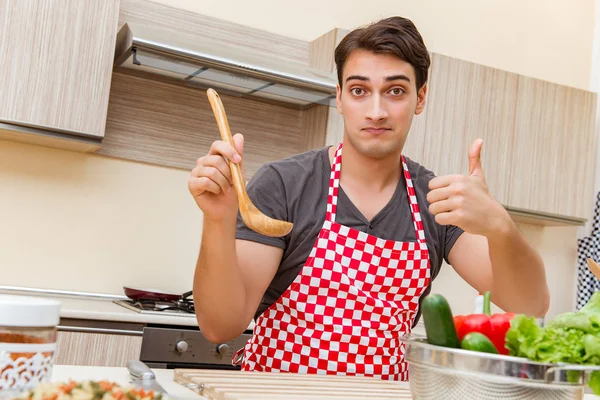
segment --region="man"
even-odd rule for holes
[[[433,173],[401,154],[414,115],[421,113],[425,106],[429,56],[420,34],[410,20],[395,16],[349,33],[336,48],[335,59],[338,73],[337,106],[344,119],[344,138],[341,144],[311,151],[262,166],[248,186],[251,201],[268,216],[294,223],[293,231],[283,238],[266,237],[248,229],[238,216],[238,204],[227,162],[242,163],[243,136],[234,136],[235,149],[221,141],[214,142],[207,156],[200,158],[189,179],[189,188],[204,216],[203,237],[194,280],[194,296],[198,325],[208,339],[215,342],[232,339],[244,331],[254,317],[256,322],[254,333],[243,351],[242,370],[351,374],[406,381],[408,375],[400,337],[409,332],[419,318],[419,301],[427,294],[444,258],[473,287],[481,292],[491,290],[493,301],[505,310],[543,316],[550,301],[541,257],[525,240],[503,207],[489,193],[480,161],[482,141],[477,139],[469,151],[469,174],[434,177]]]

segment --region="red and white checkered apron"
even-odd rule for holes
[[[417,242],[399,242],[381,239],[335,222],[341,166],[342,146],[340,142],[333,161],[330,182],[326,218],[317,240],[302,270],[284,294],[257,319],[253,335],[237,356],[243,351],[242,370],[372,376],[387,380],[408,380],[407,364],[404,360],[404,344],[398,339],[410,331],[419,305],[419,298],[430,282],[429,256],[418,204],[410,175],[403,157],[402,162]]]

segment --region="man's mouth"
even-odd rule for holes
[[[381,134],[386,132],[390,130],[389,128],[379,127],[366,127],[368,128],[363,128],[364,131],[366,131],[371,134]]]

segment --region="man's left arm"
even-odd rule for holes
[[[469,175],[453,175],[436,177],[430,181],[427,199],[430,203],[430,210],[439,224],[457,226],[465,231],[456,241],[448,256],[448,261],[462,278],[479,292],[490,290],[492,294],[492,301],[505,311],[520,313],[541,317],[547,312],[549,305],[549,294],[543,262],[539,254],[527,241],[502,205],[492,197],[488,190],[480,160],[482,141],[478,140],[473,143],[469,152]]]

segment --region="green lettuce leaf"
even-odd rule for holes
[[[594,315],[600,315],[600,292],[595,292],[590,298],[588,302],[578,311],[578,313],[582,313]]]
[[[524,315],[516,315],[511,322],[511,327],[506,335],[506,346],[512,356],[523,357],[536,361],[550,363],[561,363],[600,366],[600,292],[596,292],[590,299],[588,303],[578,311],[561,314],[554,318],[543,328],[536,323],[535,318]],[[594,372],[589,377],[588,384],[595,394],[600,395],[600,372]]]
[[[596,371],[591,373],[590,378],[588,382],[589,387],[593,390],[594,394],[596,394],[600,393],[600,371]]]

